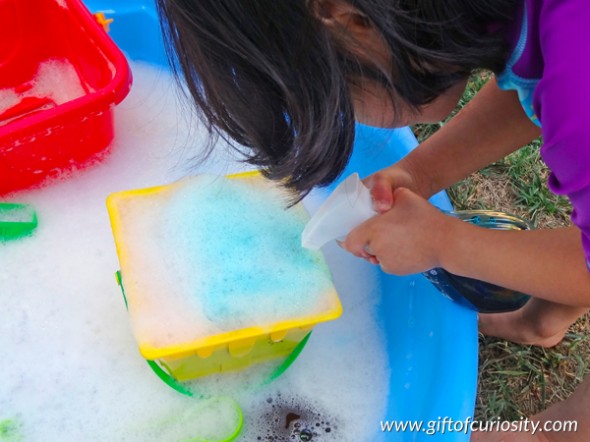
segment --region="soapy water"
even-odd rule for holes
[[[100,164],[48,188],[19,192],[4,200],[32,204],[39,216],[39,227],[31,237],[0,244],[0,345],[6,357],[0,367],[0,422],[13,421],[15,439],[29,442],[66,441],[110,441],[153,442],[189,440],[205,432],[201,422],[194,417],[202,405],[200,399],[182,395],[163,383],[152,371],[139,354],[119,287],[114,276],[118,262],[105,205],[106,196],[113,192],[168,183],[186,175],[195,164],[191,159],[205,143],[206,132],[178,101],[169,75],[144,65],[132,64],[135,82],[129,97],[115,109],[115,138],[111,155]],[[283,375],[267,386],[257,371],[238,372],[194,382],[195,388],[213,395],[231,396],[238,403],[244,414],[244,426],[239,441],[256,442],[258,437],[282,436],[288,413],[300,416],[300,440],[310,436],[303,430],[312,431],[312,440],[346,442],[377,439],[378,423],[385,413],[389,380],[383,332],[375,322],[380,293],[372,267],[330,244],[324,251],[345,311],[339,320],[317,326],[302,354]],[[217,154],[192,172],[224,174],[245,170],[219,143]],[[273,420],[272,413],[282,417],[278,423]],[[291,430],[295,429],[296,419],[291,421]]]

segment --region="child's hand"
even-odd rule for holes
[[[403,187],[419,193],[417,184],[415,178],[412,173],[401,165],[401,163],[397,163],[389,167],[383,169],[369,176],[363,180],[364,184],[370,189],[372,198],[374,203],[374,209],[379,213],[387,212],[393,206],[393,193],[396,188]]]
[[[454,233],[453,228],[458,220],[442,213],[427,201],[410,190],[405,188],[397,188],[392,192],[393,206],[388,212],[376,216],[362,224],[349,233],[342,245],[346,250],[358,257],[364,258],[375,264],[380,264],[385,272],[400,275],[418,273],[440,266],[442,253],[449,240]]]

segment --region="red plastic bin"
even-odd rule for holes
[[[55,178],[70,170],[83,167],[106,154],[113,137],[113,108],[128,95],[131,84],[131,73],[125,57],[80,0],[0,0],[0,194],[39,185],[49,178]]]

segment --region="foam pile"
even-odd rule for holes
[[[289,193],[259,176],[235,179],[211,175],[199,175],[155,191],[133,195],[115,194],[109,201],[110,208],[115,207],[114,231],[119,246],[123,279],[134,331],[139,343],[158,348],[193,341],[216,334],[255,326],[267,329],[277,323],[318,315],[335,308],[337,300],[329,271],[321,254],[303,249],[300,244],[301,233],[309,217],[301,204],[288,209]]]

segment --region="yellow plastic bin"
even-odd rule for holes
[[[154,361],[179,382],[215,373],[242,369],[256,363],[279,357],[287,357],[302,347],[311,329],[318,323],[338,318],[342,312],[342,307],[331,278],[329,270],[321,253],[308,251],[298,244],[296,253],[312,263],[307,274],[310,284],[301,283],[307,292],[300,295],[310,296],[318,302],[311,309],[299,312],[294,316],[278,317],[261,324],[245,324],[237,318],[232,318],[241,326],[233,328],[225,324],[223,330],[179,333],[177,337],[160,340],[160,336],[169,336],[168,328],[173,329],[178,320],[186,320],[198,330],[205,321],[195,309],[194,321],[188,313],[193,294],[181,293],[177,297],[178,305],[149,306],[158,302],[158,287],[142,284],[137,266],[145,266],[140,270],[149,276],[150,268],[163,265],[174,251],[163,253],[154,246],[155,252],[146,253],[141,247],[149,248],[163,238],[160,234],[144,235],[138,240],[144,219],[151,227],[166,223],[166,203],[172,198],[179,198],[180,192],[193,193],[190,189],[198,189],[202,175],[164,186],[115,193],[108,197],[107,204],[121,269],[120,277],[134,333],[142,356],[149,361]],[[284,189],[264,178],[256,171],[218,179],[248,187],[248,192],[257,194],[260,198],[283,196],[286,202],[289,196]],[[284,206],[277,207],[277,213],[283,213],[301,232],[309,218],[304,206],[298,204],[285,211]],[[238,211],[228,210],[223,212],[224,222],[240,223],[243,214]],[[172,281],[190,279],[189,271],[177,269],[178,274],[168,275]],[[255,263],[260,258],[257,248],[249,248],[248,259]],[[261,302],[273,302],[271,293]],[[217,277],[212,274],[198,276],[203,279]],[[189,228],[193,225],[190,217],[184,221]],[[166,284],[167,290],[173,290],[176,284]],[[233,281],[236,291],[245,290]],[[273,234],[281,236],[281,229],[277,228]],[[275,287],[278,294],[286,287]],[[133,215],[141,207],[141,216]],[[222,259],[211,255],[210,260]],[[290,248],[295,248],[293,237]],[[207,293],[196,293],[197,298]],[[273,239],[282,242],[282,238],[278,237]],[[157,326],[145,326],[143,322]],[[297,272],[297,268],[287,270]]]

